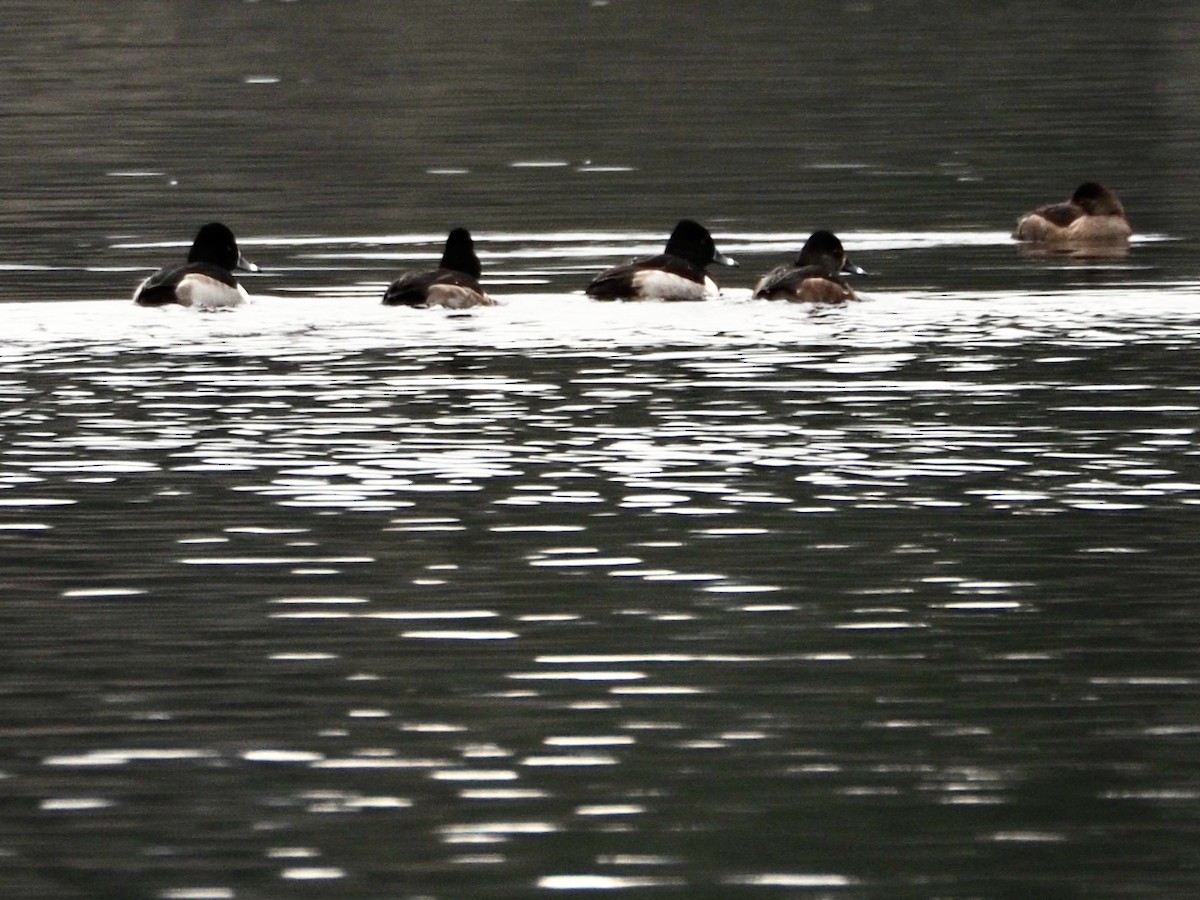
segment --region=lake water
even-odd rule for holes
[[[498,2],[415,5],[343,2],[27,4],[6,11],[0,258],[0,894],[22,900],[552,897],[821,898],[1194,897],[1200,890],[1200,681],[1195,537],[1200,508],[1200,274],[1195,239],[1200,131],[1200,11],[1185,5],[1050,4]],[[704,220],[741,268],[715,271],[726,296],[700,305],[593,303],[580,290],[600,268],[659,248],[680,216]],[[1007,238],[1015,216],[1090,177],[1118,190],[1138,231],[1128,256],[1105,260],[1029,257]],[[262,271],[242,278],[255,301],[225,314],[135,307],[128,298],[141,276],[183,255],[199,223],[227,221]],[[821,310],[750,300],[749,286],[819,227],[834,228],[868,276],[859,304]],[[497,307],[461,313],[381,307],[382,288],[402,269],[435,261],[449,227],[471,227]]]

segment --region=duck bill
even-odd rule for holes
[[[714,252],[713,262],[720,265],[731,267],[736,267],[739,265],[736,260],[722,253],[719,250]]]
[[[237,269],[250,272],[256,272],[260,271],[259,266],[246,258],[239,249],[238,258],[235,267]]]
[[[846,261],[840,271],[841,274],[860,276],[868,276],[869,273],[863,268],[848,261]]]

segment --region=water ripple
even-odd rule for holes
[[[1142,758],[1170,759],[1194,728],[1171,701],[1193,695],[1186,628],[1193,510],[1200,500],[1197,288],[1128,286],[1042,291],[874,290],[861,305],[821,311],[750,301],[744,288],[708,305],[600,304],[573,293],[499,293],[501,306],[465,314],[381,309],[373,287],[342,296],[265,296],[227,316],[93,303],[13,304],[0,360],[0,547],[5,548],[10,718],[1,731],[39,765],[3,774],[42,816],[170,832],[177,814],[156,800],[177,780],[202,837],[179,853],[228,859],[221,837],[236,819],[238,844],[274,834],[259,856],[277,881],[358,889],[387,867],[360,847],[364,827],[403,833],[421,872],[504,872],[544,891],[677,891],[715,882],[731,892],[842,892],[871,884],[875,868],[832,851],[810,872],[743,854],[768,828],[794,838],[798,822],[880,811],[918,821],[968,815],[979,847],[1021,848],[1072,843],[1080,829],[1038,819],[1038,795],[1068,763],[1039,761],[1027,748],[1080,743],[1101,759],[1113,741],[1137,744]],[[1182,764],[1139,781],[1124,762],[1088,780],[1088,807],[1141,804],[1166,817],[1197,790]],[[595,263],[620,241],[558,235],[500,247],[510,274]],[[202,869],[158,896],[223,896],[235,888]],[[744,235],[740,249],[774,251],[794,236]],[[363,249],[314,243],[295,250],[348,260]],[[244,783],[231,812],[208,800]],[[425,255],[401,239],[378,252]],[[45,717],[47,708],[77,710],[66,725]],[[729,852],[718,872],[692,862]],[[570,840],[595,852],[553,855]]]

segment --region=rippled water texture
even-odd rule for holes
[[[1196,201],[1192,15],[1099,3],[1083,17],[1018,2],[947,12],[908,4],[828,4],[803,28],[793,4],[693,5],[687,19],[649,4],[485,3],[445,14],[367,3],[110,3],[13,12],[1,41],[21,83],[2,138],[10,177],[0,211],[0,533],[0,895],[29,899],[463,898],[579,896],[757,898],[1190,897],[1199,889],[1195,525],[1200,508],[1200,292],[1190,217]],[[718,272],[726,295],[698,305],[594,303],[579,291],[601,267],[658,249],[675,217],[701,217],[742,267]],[[263,271],[243,279],[254,302],[223,314],[136,307],[127,299],[138,277],[183,253],[199,219],[228,218]],[[1013,214],[1067,194],[1085,172],[1119,188],[1139,231],[1127,257],[1103,260],[1029,257],[1006,237]],[[791,255],[815,226],[832,226],[865,269],[861,303],[825,310],[749,299],[754,276]],[[436,260],[447,226],[473,229],[496,307],[461,313],[381,307],[382,288],[399,269]]]

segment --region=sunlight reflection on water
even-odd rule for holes
[[[165,827],[171,816],[138,781],[238,784],[233,803],[276,882],[327,885],[394,876],[354,842],[364,828],[403,829],[429,872],[504,871],[543,891],[679,891],[696,882],[696,860],[769,827],[788,835],[799,803],[815,814],[859,804],[893,805],[925,818],[972,811],[976,846],[1071,845],[1085,825],[1012,816],[1039,770],[1020,755],[1023,735],[1094,708],[1194,686],[1186,677],[1077,676],[1071,646],[1105,645],[1104,616],[1123,623],[1125,609],[1077,623],[1069,613],[1082,599],[1135,591],[1150,573],[1174,583],[1169,553],[1200,493],[1193,449],[1200,403],[1195,377],[1196,290],[1134,286],[1031,291],[866,290],[864,302],[828,311],[750,301],[744,288],[706,305],[600,304],[573,293],[500,293],[501,306],[465,313],[383,309],[371,291],[257,299],[230,314],[138,309],[126,301],[12,305],[0,363],[0,508],[17,591],[67,608],[55,631],[92,623],[75,659],[28,625],[20,652],[34,662],[52,656],[69,685],[111,656],[136,667],[97,702],[145,741],[97,727],[66,741],[40,728],[41,694],[15,697],[45,774],[19,779],[43,815]],[[837,851],[846,875],[768,864],[736,850],[709,880],[731,891],[853,891],[871,872]],[[1114,778],[1095,802],[1171,804],[1195,786],[1124,787]],[[594,842],[596,853],[523,861],[565,837]],[[193,888],[164,888],[158,896],[236,896],[200,870]],[[197,801],[190,825],[218,833],[225,814]],[[1150,724],[1127,732],[1159,747],[1180,732]],[[1123,590],[1105,560],[1134,562]],[[213,836],[192,855],[201,861],[226,839]],[[70,560],[51,574],[39,560]]]
[[[610,3],[341,3],[8,4],[5,8],[5,189],[0,200],[0,674],[0,895],[36,900],[102,897],[213,900],[303,896],[477,900],[552,894],[680,898],[1196,896],[1196,532],[1200,296],[1195,249],[1198,20],[1193,4],[1008,4],[943,12],[917,4],[846,2],[825,8],[843,38],[818,39],[784,0],[737,6]],[[592,303],[581,291],[596,272],[633,256],[659,253],[676,218],[703,220],[741,267],[716,271],[723,299],[694,305]],[[221,315],[134,308],[129,294],[148,272],[183,257],[196,226],[225,219],[262,270],[242,277],[255,302]],[[1017,247],[1006,231],[1020,211],[1064,197],[1081,178],[1100,178],[1121,192],[1138,232],[1128,252],[1090,259]],[[864,302],[828,310],[750,300],[751,285],[820,227],[834,228],[868,276],[854,282]],[[382,308],[382,289],[404,268],[435,262],[452,225],[471,227],[497,307],[462,314]]]

